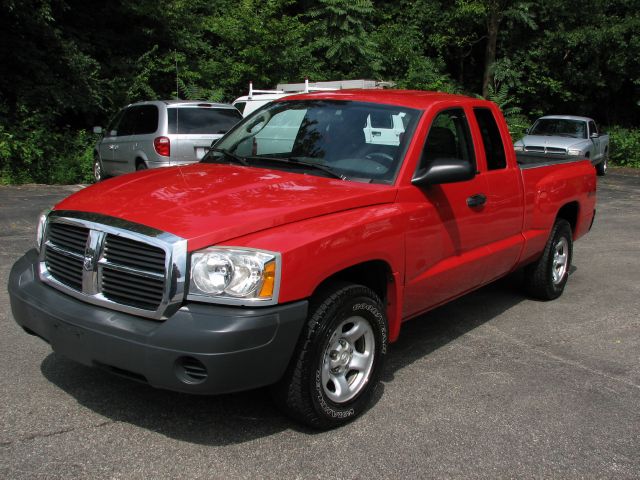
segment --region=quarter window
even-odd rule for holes
[[[499,129],[493,114],[489,109],[483,108],[474,108],[474,114],[480,130],[486,157],[487,166],[488,170],[493,170],[506,168],[506,156],[504,146]]]

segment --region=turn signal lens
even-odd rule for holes
[[[261,298],[271,298],[273,294],[275,285],[276,271],[276,261],[271,261],[265,265],[264,272],[264,278],[263,283],[258,296]]]

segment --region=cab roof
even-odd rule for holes
[[[351,90],[342,90],[315,92],[290,95],[286,97],[275,101],[308,100],[318,99],[329,100],[357,101],[364,102],[388,104],[423,110],[436,104],[443,103],[458,105],[474,104],[473,105],[492,103],[485,100],[466,96],[439,92],[412,90],[378,89],[355,89]]]

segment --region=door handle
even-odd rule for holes
[[[381,132],[379,131],[371,131],[371,134],[374,136],[381,136]]]
[[[111,150],[113,150],[114,149],[114,145],[110,145],[107,147]]]
[[[487,198],[484,194],[476,194],[469,197],[468,197],[466,201],[468,206],[472,208],[477,207],[483,206],[486,202]]]

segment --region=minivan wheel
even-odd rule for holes
[[[145,162],[143,161],[139,161],[136,165],[136,171],[147,170],[148,168]]]
[[[93,174],[95,183],[99,182],[104,179],[104,175],[102,169],[101,163],[99,157],[96,156],[94,159],[93,168]]]

